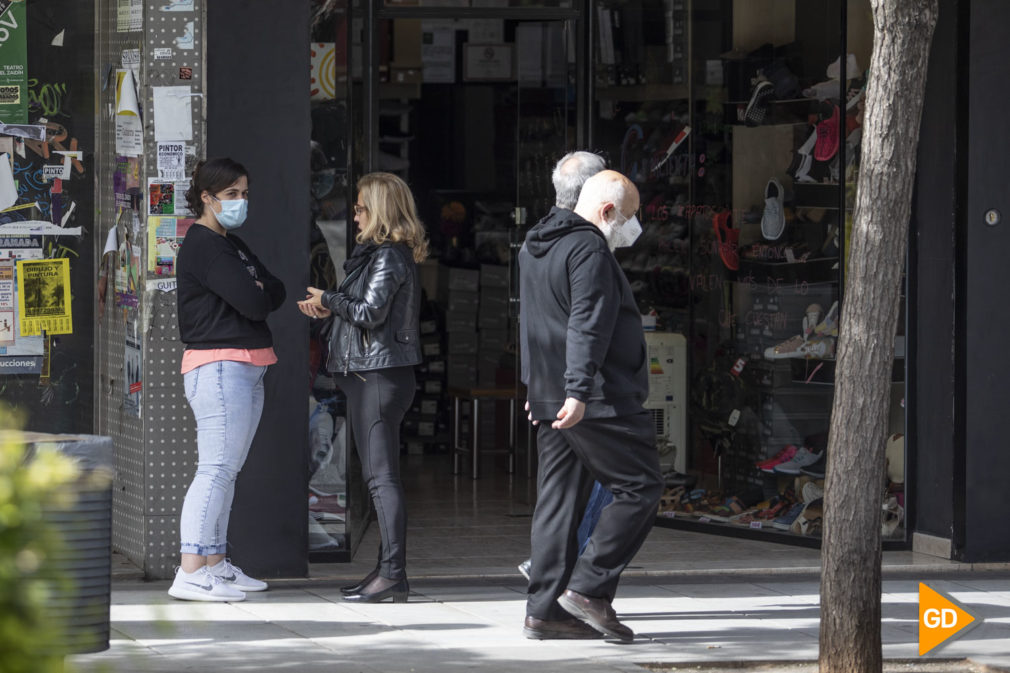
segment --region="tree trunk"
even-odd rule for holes
[[[862,151],[838,347],[835,392],[827,457],[822,558],[819,673],[878,673],[882,670],[881,625],[881,507],[891,370],[916,162],[917,144],[930,44],[938,11],[937,0],[871,0],[874,24],[874,46],[864,112]]]

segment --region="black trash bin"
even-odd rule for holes
[[[70,580],[68,591],[52,597],[45,609],[49,616],[66,624],[64,654],[94,653],[108,649],[110,633],[112,484],[113,470],[113,443],[111,437],[91,435],[62,435],[27,432],[25,437],[35,452],[55,451],[73,459],[81,473],[76,481],[68,486],[74,491],[73,503],[68,507],[49,506],[44,509],[44,517],[60,535],[64,546],[54,560],[56,568]]]

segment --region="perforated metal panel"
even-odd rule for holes
[[[183,346],[179,340],[175,292],[155,291],[146,295],[150,318],[144,341],[144,355],[147,391],[144,409],[146,456],[145,528],[147,535],[144,567],[149,577],[170,577],[178,560],[179,537],[178,516],[197,463],[195,420],[185,397],[180,369]],[[189,85],[192,90],[192,140],[187,141],[187,175],[191,174],[197,159],[205,155],[204,128],[203,1],[197,0],[192,11],[159,11],[166,3],[148,4],[145,8],[145,44],[143,54],[145,70],[145,120],[154,120],[152,87]],[[149,178],[157,177],[156,146],[153,122],[145,124],[146,173]],[[179,79],[182,67],[191,79]]]
[[[115,445],[116,478],[113,494],[113,547],[138,564],[142,564],[144,549],[144,513],[143,496],[145,465],[142,439],[144,427],[140,419],[131,416],[124,411],[125,353],[126,323],[123,309],[116,309],[113,284],[110,278],[104,315],[97,329],[97,360],[96,423],[98,433],[112,437]],[[96,135],[98,147],[96,152],[97,192],[99,240],[104,243],[109,232],[115,225],[116,214],[113,191],[113,176],[116,154],[114,122],[112,112],[115,101],[115,69],[120,67],[123,49],[140,49],[142,36],[138,33],[117,33],[117,0],[99,0],[97,25],[99,36],[95,67],[101,79],[100,86]],[[101,246],[96,253],[101,255]]]
[[[178,561],[178,514],[196,466],[195,423],[184,394],[180,366],[183,345],[179,342],[175,292],[142,291],[137,315],[142,332],[143,386],[139,419],[128,416],[123,409],[124,357],[126,334],[123,310],[114,308],[112,297],[99,336],[100,377],[99,430],[113,437],[116,445],[117,484],[115,488],[113,545],[154,578],[169,577]],[[143,30],[132,33],[116,33],[118,0],[103,0],[100,7],[101,45],[97,67],[103,72],[121,67],[123,49],[141,49],[141,67],[138,87],[145,133],[145,154],[141,162],[141,235],[137,238],[145,244],[142,268],[146,269],[147,222],[145,217],[148,179],[157,177],[153,86],[190,86],[192,91],[193,139],[187,141],[187,174],[191,173],[196,160],[204,155],[204,132],[203,1],[196,0],[193,11],[162,11],[163,7],[182,3],[144,3]],[[103,242],[116,215],[112,184],[115,156],[115,130],[110,108],[114,100],[114,78],[102,95],[102,115],[98,125],[103,159],[100,169],[99,197]]]

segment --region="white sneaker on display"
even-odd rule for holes
[[[846,59],[846,79],[851,79],[860,75],[858,63],[855,54],[849,53]],[[840,57],[838,57],[826,69],[827,78],[836,80],[840,79],[841,69]]]
[[[267,583],[250,577],[241,571],[242,570],[231,563],[229,559],[225,559],[214,566],[208,567],[208,572],[222,581],[226,585],[243,592],[254,592],[265,591],[268,587]]]
[[[775,241],[782,235],[785,227],[785,221],[783,204],[784,196],[782,184],[774,177],[768,181],[765,190],[765,205],[761,221],[761,228],[762,234],[766,240]]]
[[[821,452],[814,452],[804,447],[800,447],[791,460],[777,465],[773,468],[775,473],[796,475],[800,474],[801,468],[811,465],[819,460],[822,454]]]
[[[245,600],[246,596],[244,592],[228,584],[213,574],[205,566],[192,573],[187,573],[178,567],[174,581],[168,592],[171,597],[181,600],[218,602],[237,602]]]

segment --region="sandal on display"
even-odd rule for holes
[[[801,350],[805,343],[804,339],[802,335],[796,335],[773,347],[766,348],[764,352],[764,358],[773,360],[800,357],[805,357]]]
[[[712,520],[723,522],[728,522],[731,518],[743,513],[746,509],[742,500],[734,495],[725,500],[722,504],[714,506],[708,515]]]
[[[838,301],[836,300],[825,315],[823,319],[814,328],[814,333],[819,336],[829,336],[838,337]]]
[[[822,308],[817,302],[809,305],[806,309],[804,317],[802,321],[804,339],[809,338],[814,332],[816,326],[819,322],[823,312]]]
[[[684,486],[679,486],[674,488],[667,488],[664,492],[660,499],[659,506],[659,512],[674,510],[679,506],[682,498],[686,492]]]
[[[903,519],[904,510],[895,497],[891,496],[882,504],[882,515],[881,532],[883,537],[887,537],[892,536]]]
[[[807,504],[796,519],[792,523],[789,530],[794,533],[805,535],[812,535],[820,532],[823,513],[823,499],[817,499]]]

